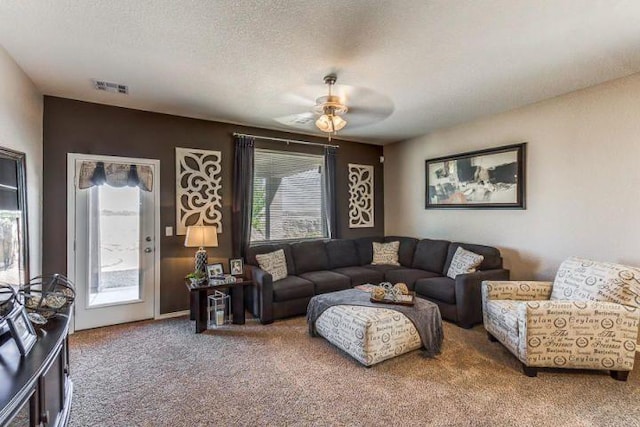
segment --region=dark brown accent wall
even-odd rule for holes
[[[76,153],[160,159],[161,234],[160,239],[161,261],[161,280],[160,313],[166,313],[188,309],[188,297],[183,281],[183,276],[193,269],[194,250],[183,246],[184,236],[164,237],[164,226],[173,226],[175,230],[175,147],[221,150],[223,159],[222,178],[223,218],[224,232],[219,235],[219,248],[208,248],[209,262],[222,262],[226,265],[231,253],[231,217],[233,150],[233,133],[236,132],[325,143],[327,139],[210,121],[194,119],[46,96],[44,102],[43,154],[44,158],[43,187],[43,273],[66,272],[66,188],[66,153]],[[378,159],[384,153],[381,146],[334,140],[340,146],[337,156],[338,233],[340,238],[351,238],[384,234],[383,189],[383,168]],[[375,228],[349,229],[348,224],[348,196],[347,163],[375,165]]]

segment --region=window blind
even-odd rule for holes
[[[253,209],[252,220],[251,243],[260,242],[327,237],[327,228],[323,216],[324,209],[323,190],[324,157],[320,155],[305,154],[261,149],[256,149],[254,157]]]

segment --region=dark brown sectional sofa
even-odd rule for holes
[[[419,296],[438,304],[443,318],[466,328],[482,322],[481,293],[481,281],[486,280],[509,280],[509,271],[502,268],[502,258],[498,249],[487,246],[428,239],[419,240],[411,237],[389,236],[382,238],[370,238],[312,241],[288,244],[252,246],[247,255],[247,272],[254,282],[254,288],[247,301],[253,313],[264,325],[276,319],[305,314],[309,301],[314,295],[346,289],[365,283],[403,282]],[[477,272],[457,276],[455,280],[445,276],[458,245],[485,257]],[[271,252],[283,248],[287,261],[288,277],[273,283],[271,275],[258,267],[256,255]],[[372,245],[373,241],[380,242],[400,241],[399,266],[385,265],[371,265],[373,254]]]

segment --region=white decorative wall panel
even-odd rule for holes
[[[176,148],[176,235],[185,235],[187,226],[192,225],[216,225],[218,233],[222,233],[221,160],[221,152],[205,150],[181,148]]]
[[[374,171],[374,167],[370,165],[348,164],[349,198],[349,228],[359,228],[374,227],[374,181],[373,177]]]

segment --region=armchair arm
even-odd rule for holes
[[[498,281],[486,280],[482,285],[482,293],[483,301],[494,300],[515,300],[520,301],[547,300],[550,298],[552,290],[552,282],[536,281]]]
[[[455,291],[456,305],[458,324],[463,327],[470,327],[477,323],[482,323],[482,308],[481,285],[483,281],[492,280],[505,280],[509,278],[510,270],[500,269],[478,271],[471,273],[457,275],[455,281]]]
[[[272,275],[258,267],[252,266],[250,274],[253,280],[259,302],[259,315],[261,323],[265,324],[273,322],[273,284]]]
[[[640,309],[609,302],[589,301],[530,301],[520,305],[518,309],[518,325],[520,332],[519,346],[520,360],[528,366],[536,366],[593,369],[605,369],[617,371],[630,371],[633,367],[636,349],[636,342],[640,320]]]

